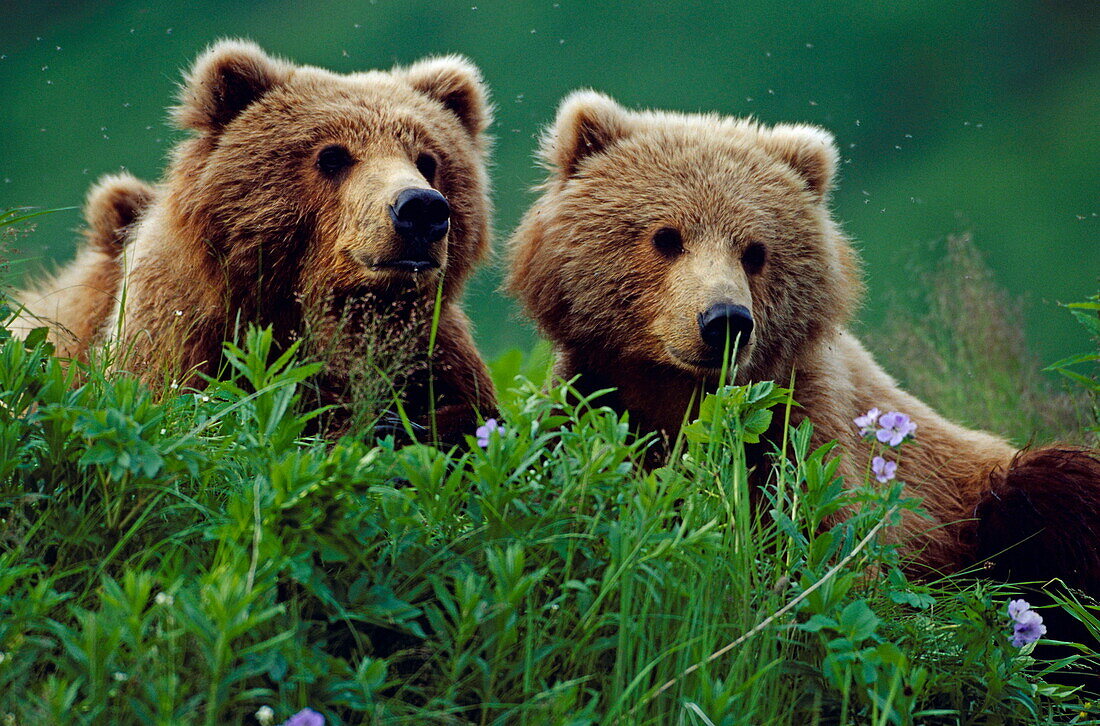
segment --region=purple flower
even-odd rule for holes
[[[906,437],[910,436],[915,432],[917,425],[911,421],[908,415],[898,412],[888,412],[879,417],[878,422],[880,427],[876,433],[877,440],[892,447],[899,445]]]
[[[1019,599],[1010,601],[1008,605],[1008,614],[1013,622],[1013,635],[1011,639],[1012,645],[1019,648],[1034,642],[1047,633],[1047,628],[1043,623],[1042,616],[1030,609],[1030,605],[1026,600]]]
[[[325,722],[325,718],[319,713],[309,708],[306,708],[290,717],[282,726],[324,726]]]
[[[875,456],[872,460],[872,470],[877,480],[881,483],[885,483],[895,478],[897,466],[896,462],[888,461],[880,456]]]
[[[496,432],[503,433],[503,426],[500,425],[495,418],[490,418],[485,421],[483,425],[477,428],[475,433],[478,445],[482,448],[487,448],[489,444],[491,433]]]
[[[867,413],[854,419],[854,423],[860,430],[860,435],[864,436],[875,433],[876,429],[876,425],[880,412],[878,408],[871,408]]]

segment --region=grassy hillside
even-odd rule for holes
[[[1066,686],[1095,659],[1096,639],[1067,651],[1014,643],[1007,602],[1024,591],[963,576],[919,584],[906,578],[898,552],[881,533],[917,502],[904,499],[905,451],[894,483],[840,482],[832,449],[810,450],[810,426],[787,427],[775,446],[780,462],[769,477],[753,476],[746,450],[774,420],[788,421],[791,396],[771,383],[725,388],[707,400],[670,465],[647,472],[638,464],[649,441],[631,436],[628,422],[590,399],[576,402],[562,386],[546,390],[516,372],[541,380],[546,356],[507,355],[494,370],[507,383],[501,428],[449,451],[373,439],[370,426],[334,444],[311,436],[310,377],[319,366],[273,353],[270,332],[251,329],[226,348],[228,370],[203,389],[154,394],[128,374],[106,375],[102,359],[89,366],[64,365],[38,340],[0,339],[0,716],[16,724],[207,724],[280,722],[308,706],[334,724],[1086,723],[1100,718],[1090,693]],[[1054,628],[1054,605],[1041,611]]]

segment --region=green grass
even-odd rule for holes
[[[313,437],[309,382],[320,366],[274,349],[270,331],[253,329],[226,349],[227,371],[203,389],[153,393],[134,378],[58,361],[39,335],[21,342],[0,334],[0,724],[249,724],[261,706],[270,706],[278,723],[306,706],[323,713],[329,724],[860,724],[1085,723],[1100,719],[1089,694],[1064,685],[1093,658],[1094,640],[1060,661],[1010,643],[1006,601],[1019,590],[963,576],[925,584],[907,580],[898,553],[879,536],[906,508],[920,508],[902,489],[839,481],[833,448],[810,449],[810,425],[786,426],[771,473],[752,469],[747,451],[774,420],[788,421],[790,393],[770,383],[724,388],[703,403],[700,419],[687,427],[675,461],[649,472],[639,465],[649,441],[631,436],[629,421],[561,386],[543,390],[547,355],[509,355],[493,367],[502,395],[505,429],[481,449],[473,438],[450,451],[359,436],[330,442]],[[1095,608],[1067,601],[1099,633]]]
[[[919,283],[894,297],[884,330],[866,337],[879,360],[902,381],[904,387],[954,421],[1004,435],[1019,445],[1048,443],[1054,441],[1096,445],[1099,441],[1084,434],[1091,415],[1084,390],[1076,385],[1067,390],[1055,376],[1043,373],[1042,364],[1028,343],[1022,323],[1026,312],[1025,302],[1012,297],[995,279],[969,236],[949,237],[935,256],[935,264],[914,270],[911,276]]]
[[[451,451],[345,439],[334,445],[305,437],[311,412],[301,408],[303,385],[314,368],[270,355],[270,333],[252,330],[242,348],[228,348],[231,373],[204,390],[157,398],[135,380],[85,369],[82,383],[41,345],[8,340],[0,344],[0,517],[5,525],[0,570],[0,710],[21,723],[250,723],[257,708],[269,704],[280,719],[310,705],[334,723],[967,723],[992,718],[1055,723],[1087,707],[1043,676],[1045,664],[1007,644],[1006,592],[965,578],[925,586],[905,581],[894,552],[875,536],[907,506],[898,489],[842,488],[830,450],[809,451],[807,424],[787,431],[787,461],[759,490],[751,484],[743,448],[789,405],[786,392],[770,384],[727,388],[707,401],[701,420],[688,428],[682,459],[646,474],[636,465],[647,442],[631,438],[628,423],[589,400],[574,405],[562,387],[545,392],[522,380],[506,401],[506,430],[483,450],[473,442]],[[852,507],[853,517],[831,528],[822,522],[841,507]]]

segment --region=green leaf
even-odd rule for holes
[[[869,638],[874,635],[880,621],[864,600],[858,600],[845,607],[841,614],[839,631],[846,633],[854,642],[860,642]]]
[[[769,409],[759,409],[754,411],[745,419],[743,425],[745,431],[743,440],[747,443],[756,443],[760,440],[760,435],[767,431],[773,419],[773,412]]]
[[[893,590],[888,593],[889,599],[898,604],[907,605],[916,609],[924,610],[935,604],[935,599],[931,595],[901,590]]]
[[[404,622],[420,615],[422,610],[396,596],[393,590],[385,585],[374,585],[367,592],[363,600],[363,608],[371,610],[375,616],[385,620],[391,620],[397,622]]]
[[[819,614],[814,614],[805,623],[797,624],[797,628],[806,632],[818,632],[823,629],[828,628],[833,630],[837,629],[838,625],[837,621],[832,618]]]
[[[786,514],[776,509],[771,509],[770,514],[778,526],[780,531],[798,543],[801,548],[805,548],[807,541],[805,536],[800,530],[797,524]]]
[[[877,645],[875,651],[877,658],[884,662],[899,668],[904,668],[907,664],[907,658],[903,652],[894,643],[886,641]]]
[[[24,345],[29,350],[34,348],[47,341],[49,333],[49,328],[44,326],[32,329],[24,338]]]

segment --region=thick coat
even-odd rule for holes
[[[475,428],[480,412],[490,416],[495,403],[491,380],[477,351],[459,301],[471,269],[488,253],[491,215],[486,170],[491,109],[478,69],[457,55],[427,59],[407,67],[343,75],[270,57],[253,43],[228,40],[217,43],[199,57],[185,78],[173,119],[193,134],[177,146],[154,199],[131,230],[113,307],[105,326],[117,365],[158,384],[172,380],[200,384],[194,373],[217,374],[223,344],[249,323],[272,326],[281,344],[305,337],[307,350],[328,362],[320,385],[324,402],[345,403],[356,377],[388,378],[408,416],[448,439]],[[67,321],[81,316],[76,309],[57,313]]]
[[[16,292],[14,296],[19,308],[18,317],[9,326],[16,334],[25,335],[36,327],[49,327],[49,339],[60,357],[85,361],[92,346],[102,341],[106,334],[105,327],[117,303],[122,275],[121,258],[124,246],[136,221],[153,200],[153,187],[127,173],[103,176],[89,192],[84,207],[84,239],[74,260],[34,287]]]
[[[595,92],[577,92],[564,101],[540,153],[550,170],[541,194],[512,237],[509,286],[556,347],[558,377],[578,376],[582,390],[617,389],[610,401],[643,429],[674,437],[700,392],[717,385],[723,362],[735,365],[735,381],[795,381],[796,415],[812,419],[817,444],[838,440],[843,448],[841,471],[849,481],[863,480],[874,451],[852,421],[871,408],[907,413],[917,425],[916,441],[905,448],[898,474],[913,494],[923,497],[931,521],[908,512],[894,535],[917,553],[919,564],[937,571],[954,571],[1030,537],[1022,550],[997,560],[997,565],[1021,578],[1059,576],[1100,593],[1100,460],[1092,453],[1063,447],[1021,452],[997,436],[960,427],[901,389],[847,329],[862,290],[857,254],[827,209],[839,155],[829,132],[805,125],[764,126],[756,122],[703,115],[629,111]],[[732,342],[713,325],[715,321],[741,333]]]

